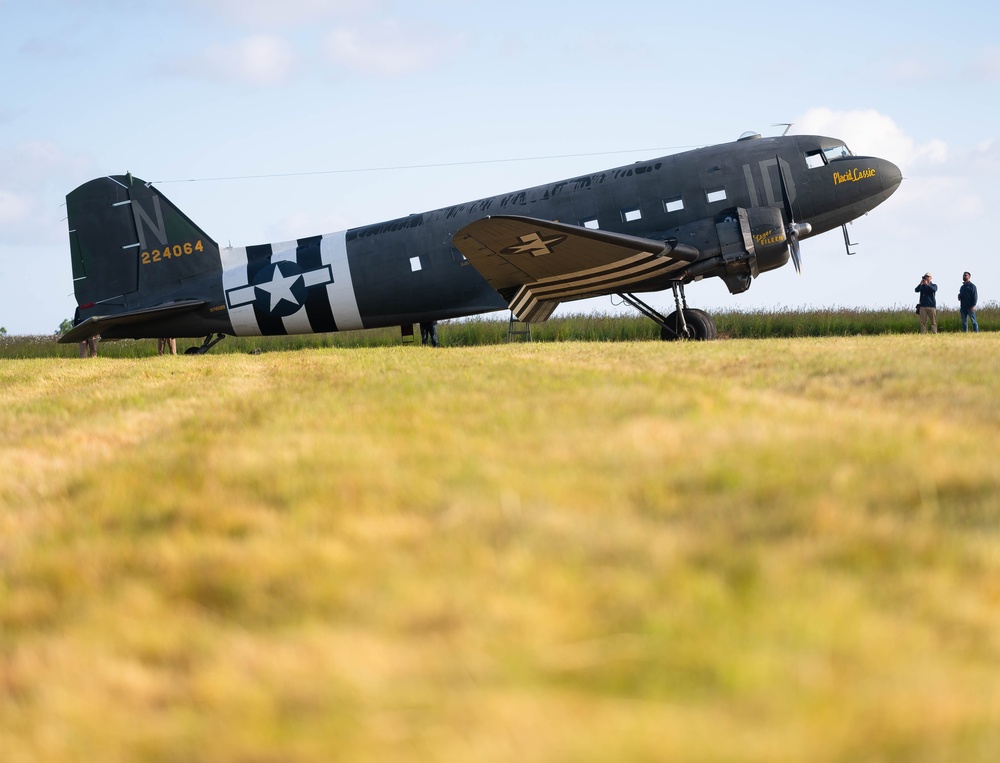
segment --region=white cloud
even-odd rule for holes
[[[891,118],[873,109],[846,111],[837,111],[827,108],[814,108],[794,120],[794,132],[801,134],[817,134],[844,139],[855,154],[876,156],[891,160],[906,173],[915,167],[930,164],[942,164],[948,160],[948,145],[940,140],[932,140],[920,145],[903,131]]]
[[[839,111],[817,107],[795,119],[795,132],[802,134],[820,134],[844,139],[855,153],[875,156],[891,160],[903,170],[904,181],[885,210],[880,210],[877,219],[881,224],[890,224],[897,232],[916,235],[925,225],[927,220],[943,220],[966,223],[984,219],[988,206],[980,188],[970,180],[977,162],[996,161],[1000,152],[992,142],[983,143],[974,150],[954,151],[944,141],[936,139],[920,144],[907,134],[890,118],[874,110]]]
[[[928,220],[943,220],[951,224],[966,223],[982,219],[986,212],[986,201],[964,177],[938,177],[918,176],[904,180],[896,194],[893,204],[886,209],[887,221],[896,218],[895,222],[914,231],[925,230]]]
[[[917,155],[921,160],[925,160],[931,164],[944,164],[948,159],[948,146],[943,140],[934,139],[917,147]]]
[[[289,81],[298,69],[298,58],[291,43],[279,36],[260,34],[247,37],[231,45],[216,44],[211,46],[200,55],[179,67],[167,67],[171,71],[206,79],[256,85],[278,85]]]
[[[458,39],[449,39],[431,29],[416,29],[411,25],[404,25],[396,21],[387,21],[366,27],[349,26],[339,27],[327,35],[325,41],[325,52],[328,60],[336,65],[355,71],[385,77],[399,76],[429,67],[458,46]]]

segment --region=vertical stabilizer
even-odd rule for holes
[[[212,297],[205,292],[209,288],[205,273],[220,273],[218,289],[221,295],[221,261],[217,244],[153,186],[129,175],[98,178],[80,186],[66,197],[75,295],[80,306],[96,304],[102,313],[127,311],[154,306],[171,300]]]

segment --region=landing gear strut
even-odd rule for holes
[[[638,299],[635,295],[622,293],[618,295],[625,302],[661,326],[661,340],[668,341],[683,339],[701,341],[714,340],[718,335],[713,319],[704,311],[687,307],[683,284],[675,283],[672,286],[676,308],[669,316],[664,316],[647,304]]]
[[[210,334],[205,338],[201,346],[194,346],[188,347],[183,354],[189,355],[200,354],[204,354],[219,342],[226,336],[224,333],[219,333],[214,337]]]

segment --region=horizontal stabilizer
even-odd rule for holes
[[[628,287],[633,290],[643,282],[651,281],[696,259],[700,253],[696,248],[678,243],[674,240],[660,241],[521,216],[494,216],[480,219],[460,229],[453,237],[453,243],[488,282],[509,301],[511,308],[519,319],[529,322],[545,321],[560,301],[617,293]]]
[[[82,322],[60,337],[59,343],[76,343],[101,333],[114,326],[125,325],[158,321],[193,311],[207,304],[204,300],[184,300],[164,304],[154,307],[141,309],[104,316],[93,316]]]

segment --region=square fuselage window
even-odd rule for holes
[[[675,197],[663,200],[664,210],[668,213],[680,211],[684,209],[684,205],[682,197]]]

